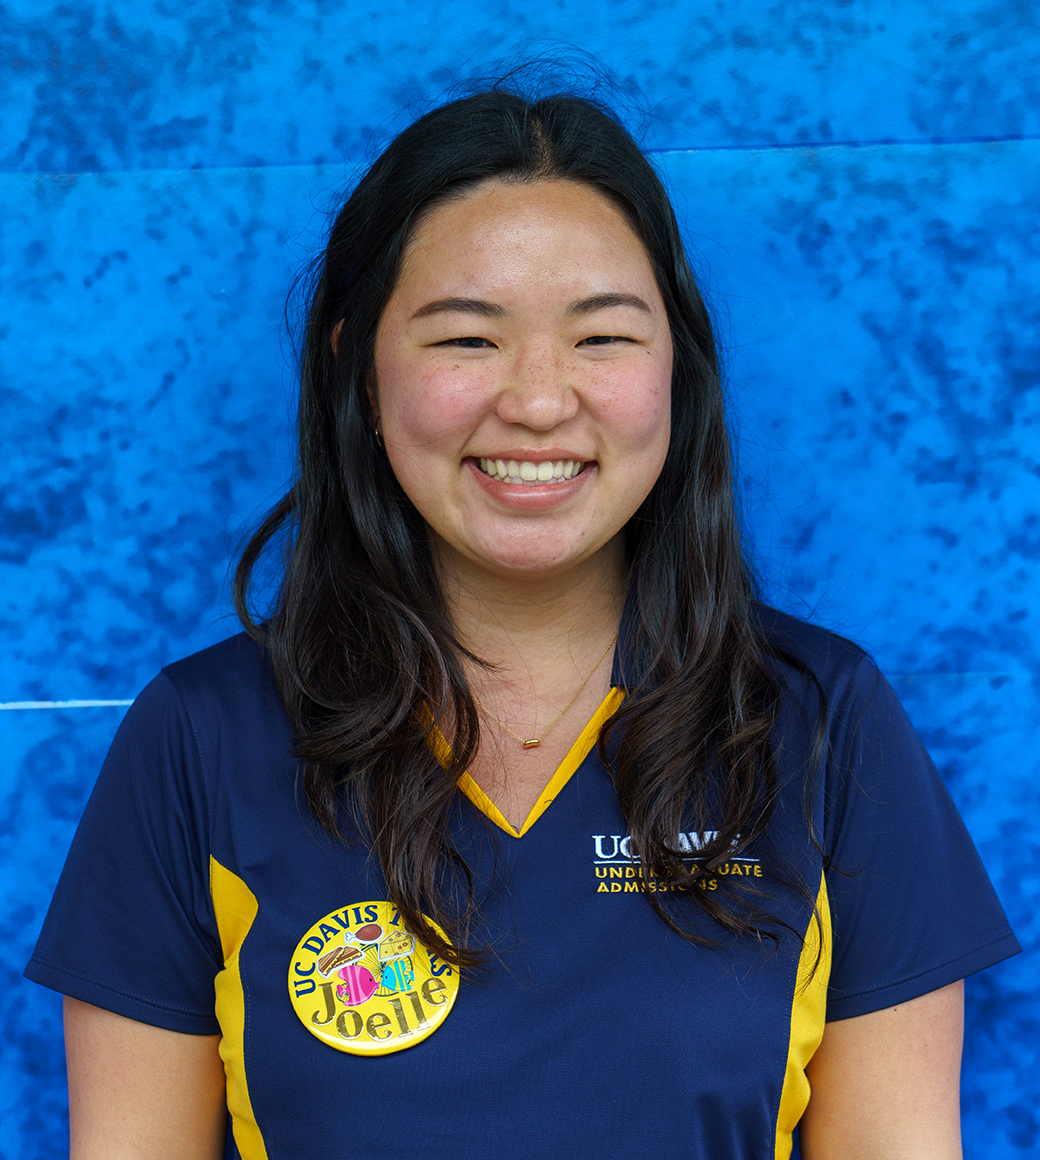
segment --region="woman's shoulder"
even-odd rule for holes
[[[251,676],[258,678],[271,671],[267,651],[244,632],[239,632],[218,642],[163,666],[162,671],[179,686],[189,686],[201,683],[219,683]]]
[[[228,701],[242,703],[251,698],[263,698],[276,689],[268,651],[242,631],[236,635],[162,667],[162,675],[186,701],[217,703]]]
[[[267,651],[244,633],[240,633],[163,667],[160,673],[140,694],[128,716],[142,718],[184,716],[199,742],[215,732],[224,734],[231,730],[258,732],[269,730],[272,724],[280,728],[285,716]]]
[[[864,684],[872,688],[879,680],[878,671],[866,650],[854,642],[834,632],[763,604],[755,603],[752,607],[752,616],[772,665],[788,686],[809,682],[832,694],[851,684]]]

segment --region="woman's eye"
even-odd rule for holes
[[[586,345],[595,346],[599,346],[620,343],[627,343],[634,340],[621,336],[611,335],[597,335],[588,337],[577,344],[579,346]]]
[[[439,346],[457,346],[466,349],[476,349],[489,348],[493,346],[492,342],[480,337],[468,336],[466,337],[454,338],[435,344]]]

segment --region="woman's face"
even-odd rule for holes
[[[617,566],[620,531],[648,494],[659,475],[669,444],[672,346],[665,308],[644,247],[615,205],[593,188],[566,180],[525,183],[491,180],[428,213],[407,246],[399,278],[380,321],[375,346],[374,412],[396,477],[432,532],[442,563],[468,574],[474,569],[524,580],[589,564]]]

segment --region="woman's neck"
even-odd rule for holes
[[[465,661],[468,680],[482,717],[480,745],[468,772],[518,831],[558,767],[610,688],[612,646],[618,628],[625,587],[624,560],[619,538],[586,564],[561,576],[532,575],[505,578],[472,570],[441,558],[442,586],[460,641],[489,667]]]
[[[604,644],[617,631],[625,589],[625,565],[620,537],[589,560],[563,574],[502,576],[467,567],[466,561],[440,559],[441,583],[460,641],[477,656],[505,673],[518,667],[527,672],[554,664],[562,651],[570,656]]]

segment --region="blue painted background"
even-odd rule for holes
[[[671,187],[725,343],[745,507],[768,594],[782,606],[836,628],[867,646],[892,678],[964,813],[1027,953],[970,981],[964,1088],[966,1155],[1010,1160],[1040,1151],[1040,838],[1037,591],[1040,532],[1040,43],[1033,6],[1004,0],[806,0],[733,2],[562,0],[538,8],[508,0],[493,8],[419,0],[73,3],[6,0],[0,21],[0,702],[127,699],[164,663],[235,631],[226,595],[229,553],[287,479],[294,374],[282,319],[286,286],[319,237],[328,207],[378,145],[459,79],[515,51],[566,42],[594,52],[618,77],[621,95],[649,113],[635,124]],[[77,818],[123,708],[0,710],[0,1157],[7,1160],[67,1155],[59,999],[20,978]]]

